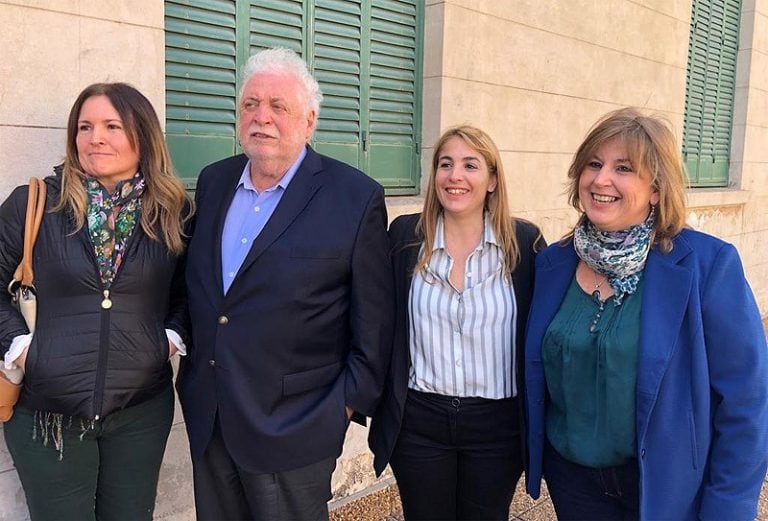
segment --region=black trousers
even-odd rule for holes
[[[563,458],[547,440],[544,449],[544,475],[552,502],[559,520],[564,521],[611,521],[618,520],[629,521],[639,519],[639,468],[637,459],[633,458],[628,462],[621,465],[604,468],[595,468],[583,466]]]
[[[390,461],[399,489],[406,520],[507,520],[512,497],[523,468],[518,410],[515,399],[493,400],[478,398],[459,398],[409,390],[400,434]]]
[[[197,519],[209,521],[231,520],[296,521],[328,521],[327,503],[331,498],[331,476],[336,464],[336,457],[327,458],[305,467],[274,473],[254,473],[240,467],[229,454],[222,437],[219,421],[217,417],[212,438],[201,458],[192,460],[195,502]]]

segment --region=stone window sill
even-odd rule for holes
[[[727,188],[693,188],[687,190],[686,196],[687,198],[687,208],[692,209],[706,207],[717,207],[726,206],[743,205],[747,203],[751,196],[751,192],[746,190]]]

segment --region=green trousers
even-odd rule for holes
[[[54,441],[55,432],[48,432],[48,442],[44,444],[45,426],[41,427],[33,411],[17,408],[11,420],[5,424],[5,439],[24,490],[32,521],[63,520],[101,521],[122,520],[152,520],[159,472],[172,422],[174,409],[174,396],[171,386],[160,395],[140,404],[111,414],[84,429],[80,421],[64,419],[62,430],[63,451],[58,450]]]

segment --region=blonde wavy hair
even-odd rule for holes
[[[665,254],[672,250],[673,244],[672,239],[686,227],[685,192],[686,182],[685,169],[678,143],[667,123],[659,117],[643,115],[638,108],[629,107],[613,111],[603,116],[591,129],[575,154],[568,171],[569,182],[567,191],[569,203],[581,214],[579,222],[586,218],[579,197],[579,179],[584,169],[600,147],[607,142],[618,138],[625,146],[633,169],[640,175],[646,174],[650,177],[653,189],[659,193],[659,200],[654,227],[654,241]],[[572,232],[567,235],[566,239],[571,236]]]
[[[503,251],[503,270],[507,279],[511,281],[511,275],[519,261],[519,247],[517,243],[515,231],[516,222],[511,215],[507,195],[506,181],[499,151],[495,144],[488,134],[478,128],[466,124],[447,129],[435,143],[430,176],[423,209],[415,230],[423,239],[423,250],[415,268],[415,272],[425,272],[432,255],[438,218],[443,209],[437,195],[435,180],[441,150],[450,139],[459,138],[484,158],[491,176],[495,176],[497,182],[496,189],[485,196],[485,207],[489,213],[492,228]]]
[[[77,98],[70,112],[67,126],[65,159],[61,166],[62,184],[60,201],[51,211],[70,210],[75,226],[73,233],[81,229],[85,222],[88,203],[85,185],[86,174],[79,160],[76,141],[78,132],[78,123],[80,112],[85,101],[94,96],[106,96],[121,118],[130,144],[139,154],[139,169],[144,176],[145,186],[141,206],[141,227],[152,240],[161,240],[172,253],[179,254],[184,250],[184,224],[191,216],[194,210],[182,184],[173,167],[157,114],[148,99],[135,88],[125,83],[96,83],[85,88]]]

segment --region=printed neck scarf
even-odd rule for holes
[[[133,178],[118,182],[115,189],[111,194],[95,178],[89,177],[85,180],[88,199],[87,213],[89,233],[95,251],[101,279],[105,289],[109,289],[120,267],[125,251],[127,240],[133,231],[140,217],[141,199],[145,186],[143,175],[138,171]]]
[[[635,292],[651,246],[656,212],[654,206],[644,222],[619,231],[604,232],[597,229],[585,215],[574,230],[573,241],[575,250],[579,258],[595,271],[605,275],[615,295],[616,305],[620,305],[624,297]]]

